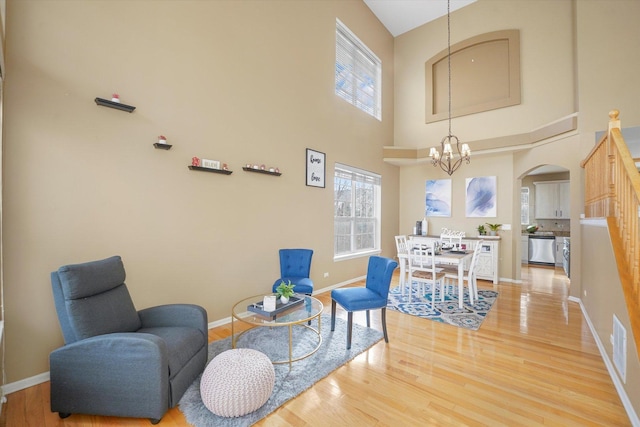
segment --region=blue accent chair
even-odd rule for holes
[[[310,270],[313,250],[309,249],[279,249],[281,277],[274,282],[272,290],[275,294],[277,286],[283,281],[287,284],[290,280],[294,287],[294,292],[301,294],[311,295],[313,292],[313,282],[310,278]]]
[[[396,261],[388,258],[377,256],[371,256],[369,260],[365,287],[350,287],[331,290],[332,305],[331,312],[331,331],[335,331],[336,303],[343,307],[348,313],[347,336],[347,349],[351,348],[353,316],[353,311],[359,311],[366,310],[366,317],[367,327],[370,327],[370,315],[369,311],[375,309],[381,309],[381,318],[385,342],[389,343],[386,325],[386,310],[390,285],[393,272],[398,265]]]
[[[125,283],[125,272],[121,257],[115,256],[103,260],[64,266],[51,273],[54,302],[66,345],[50,353],[50,375],[51,411],[64,418],[74,413],[141,418],[148,418],[156,425],[168,409],[176,406],[185,391],[203,371],[207,360],[208,328],[207,313],[201,306],[186,304],[170,304],[136,311]]]

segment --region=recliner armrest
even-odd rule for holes
[[[138,311],[142,324],[142,328],[161,327],[180,326],[198,328],[207,338],[208,334],[208,320],[206,310],[201,306],[190,304],[167,304],[148,308]]]
[[[80,364],[89,363],[94,366],[104,360],[111,364],[115,360],[123,367],[127,367],[132,362],[131,358],[138,359],[148,362],[155,361],[164,366],[168,365],[167,349],[164,340],[154,335],[144,333],[128,332],[101,335],[85,339],[59,348],[51,352],[50,360],[73,363],[76,359]]]
[[[51,352],[49,356],[51,381],[51,408],[53,412],[100,414],[118,416],[124,413],[128,416],[160,419],[169,407],[169,360],[166,344],[162,338],[147,333],[112,333],[93,337],[66,345]]]

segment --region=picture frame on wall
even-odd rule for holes
[[[326,154],[312,149],[306,148],[306,186],[325,188],[326,160]]]
[[[488,218],[497,216],[497,187],[496,176],[488,176],[484,177],[466,178],[466,217],[473,217]]]
[[[452,179],[440,179],[438,180],[427,180],[426,183],[425,210],[425,217],[451,217]]]

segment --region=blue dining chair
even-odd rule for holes
[[[381,316],[383,331],[385,342],[389,343],[386,325],[386,309],[390,284],[393,272],[398,265],[396,261],[388,258],[377,256],[371,256],[369,260],[365,287],[353,287],[337,289],[332,290],[331,295],[332,300],[331,319],[331,331],[335,331],[336,303],[341,305],[348,313],[347,336],[347,349],[351,348],[353,316],[353,311],[359,311],[366,310],[366,317],[367,327],[370,327],[370,310],[377,309],[381,309]]]
[[[295,293],[311,295],[314,287],[313,282],[310,278],[310,270],[313,250],[309,249],[279,249],[281,277],[274,282],[272,290],[275,294],[277,288],[283,280],[286,283],[290,282],[295,285],[293,289]]]

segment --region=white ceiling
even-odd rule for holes
[[[447,0],[364,0],[365,3],[372,11],[394,37],[404,33],[447,14]],[[478,0],[451,0],[450,7],[451,12],[474,2]]]

